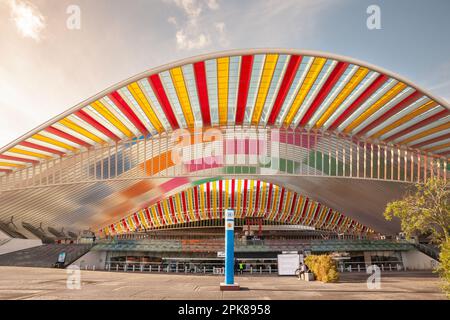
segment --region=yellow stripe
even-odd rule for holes
[[[337,96],[317,122],[316,121],[315,127],[318,128],[322,127],[323,125],[336,110],[351,93],[361,82],[365,78],[369,71],[367,68],[360,67],[355,73],[346,85]]]
[[[225,209],[228,205],[229,191],[229,180],[225,180],[225,190],[224,203]]]
[[[164,129],[162,125],[154,111],[152,107],[139,86],[137,82],[134,82],[127,86],[127,87],[131,94],[137,102],[148,118],[152,124],[155,129],[160,133],[165,130]]]
[[[416,117],[433,108],[437,105],[437,103],[433,101],[429,101],[418,108],[412,112],[399,119],[381,130],[372,135],[370,138],[377,138],[386,133],[390,131],[407,122]]]
[[[166,217],[166,220],[168,224],[172,224],[174,223],[171,217],[168,203],[168,199],[164,199],[163,204],[163,210]]]
[[[200,211],[202,219],[206,219],[205,206],[205,190],[204,185],[200,185],[199,187],[200,195]]]
[[[194,212],[192,199],[193,197],[193,190],[191,187],[189,190],[188,188],[188,193],[187,198],[188,196],[187,202],[188,200],[188,209],[190,214],[191,220],[191,221],[195,221],[196,219]]]
[[[261,216],[265,211],[266,203],[265,198],[266,200],[266,192],[267,184],[266,182],[262,182],[261,200],[259,213],[260,213]]]
[[[277,205],[276,205],[278,200],[279,190],[278,186],[274,185],[274,194],[273,198],[271,211],[270,215],[270,219],[273,220],[276,210]]]
[[[170,70],[171,78],[178,97],[179,102],[181,106],[186,122],[186,123],[189,128],[194,127],[194,118],[190,102],[181,67],[177,67]]]
[[[175,209],[176,213],[178,213],[179,220],[182,220],[180,221],[185,222],[185,219],[183,214],[182,213],[181,196],[181,194],[179,193],[177,193],[175,198],[176,202],[176,206],[180,209],[178,211],[176,207]]]
[[[323,67],[326,62],[325,58],[316,57],[313,62],[294,100],[284,121],[285,127],[290,126],[294,118],[303,102],[317,78]]]
[[[73,151],[77,149],[67,144],[56,140],[39,134],[36,134],[32,136],[33,139],[40,140],[40,141],[55,145],[65,149]]]
[[[100,114],[105,118],[114,126],[121,131],[124,135],[128,137],[132,137],[133,133],[108,109],[104,104],[99,101],[95,101],[95,102],[91,104],[92,108],[93,108]]]
[[[140,210],[138,214],[138,217],[139,215],[141,221],[145,228],[150,228],[150,227],[145,216],[143,212],[143,210]]]
[[[237,181],[237,191],[238,189],[237,196],[237,210],[236,210],[238,218],[239,217],[241,217],[241,211],[240,213],[241,207],[241,192],[242,180],[240,179],[238,180]]]
[[[278,58],[278,54],[268,54],[265,59],[264,68],[262,73],[257,96],[252,117],[252,124],[258,125],[261,117],[262,112],[266,99],[267,95],[273,76],[277,62]]]
[[[152,214],[154,224],[158,227],[161,226],[162,222],[162,220],[160,223],[156,209],[156,205],[154,205],[154,206],[150,208],[151,216]]]
[[[221,125],[227,125],[228,101],[228,93],[229,71],[229,57],[217,58],[217,75],[218,97],[219,123]]]
[[[98,143],[103,143],[104,141],[95,135],[91,133],[87,130],[81,127],[70,120],[66,118],[61,120],[60,119],[59,123],[81,134]]]
[[[11,152],[26,155],[40,158],[45,159],[51,158],[49,156],[33,152],[27,150],[23,150],[18,148],[13,148],[7,151]]]
[[[431,152],[439,150],[450,147],[450,143],[445,143],[447,144],[438,145],[424,151],[428,152]]]
[[[212,183],[212,187],[213,193],[212,192],[213,209],[213,217],[216,218],[217,218],[217,200],[216,202],[217,196],[217,189],[216,182],[214,181],[210,183]]]
[[[19,164],[4,162],[0,162],[0,166],[15,167],[19,168],[24,167],[26,166],[24,165]]]
[[[290,202],[291,198],[291,192],[289,191],[287,191],[286,201],[282,215],[279,216],[279,220],[284,221],[286,216],[289,209]]]
[[[386,94],[379,99],[373,104],[357,118],[352,121],[344,130],[345,133],[349,133],[358,126],[364,121],[396,96],[407,87],[404,83],[397,83],[394,87],[389,90]]]
[[[409,138],[402,141],[398,142],[398,144],[407,144],[411,142],[422,138],[428,135],[429,135],[433,134],[442,130],[449,129],[450,127],[450,123],[446,123],[433,128],[429,129],[425,131],[412,136]]]
[[[249,214],[253,214],[254,204],[253,194],[254,192],[254,180],[250,180],[250,184],[249,189],[250,193],[249,194],[249,204],[248,208],[251,209],[251,212],[246,213]]]

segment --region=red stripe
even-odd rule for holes
[[[22,158],[13,156],[3,155],[0,154],[0,159],[16,161],[30,163],[39,163],[39,161],[37,160]]]
[[[389,138],[384,139],[386,142],[397,139],[399,137],[403,135],[405,135],[413,131],[426,125],[442,118],[450,114],[449,110],[444,110],[436,114],[415,124],[412,126],[404,129],[393,135],[388,137]]]
[[[49,132],[60,137],[68,140],[82,146],[88,147],[92,146],[91,145],[83,140],[80,139],[64,132],[56,128],[50,126],[45,129],[44,130]]]
[[[256,184],[256,188],[255,201],[255,213],[256,213],[259,207],[259,202],[260,186],[260,181],[258,180]]]
[[[158,73],[148,78],[150,84],[169,122],[173,129],[178,129],[179,125],[176,118],[166,94]]]
[[[148,221],[151,225],[153,227],[154,225],[151,217],[148,208],[146,208],[144,210],[145,216],[146,216]]]
[[[222,217],[223,200],[223,181],[221,180],[219,180],[219,207],[220,219],[222,219],[223,215]]]
[[[271,205],[272,201],[273,184],[271,182],[269,185],[268,199],[266,208],[265,217],[266,218],[270,210]]]
[[[311,223],[316,221],[318,213],[319,213],[321,206],[321,204],[319,203],[315,211],[313,218],[310,223],[311,225]]]
[[[157,210],[159,214],[161,223],[164,225],[168,224],[167,223],[163,214],[163,211],[161,206],[161,202],[158,202],[157,206]]]
[[[430,139],[416,144],[409,146],[412,148],[419,148],[423,146],[437,142],[442,140],[449,139],[450,137],[450,133]]]
[[[58,150],[57,150],[39,145],[34,143],[24,141],[18,144],[20,145],[31,148],[47,152],[60,155],[64,155],[64,153]]]
[[[302,224],[304,223],[307,217],[306,214],[306,210],[307,212],[309,202],[309,198],[306,198],[304,206],[302,213],[300,217],[302,220]]]
[[[108,95],[108,96],[121,111],[133,124],[143,135],[147,135],[149,133],[145,126],[144,125],[125,101],[117,91],[115,91]]]
[[[211,219],[211,193],[210,182],[207,182],[206,185],[206,194],[207,210],[209,219]]]
[[[178,222],[178,220],[175,213],[175,209],[173,199],[173,198],[172,196],[169,200],[170,209],[171,211],[171,215],[176,225]]]
[[[120,140],[120,138],[96,120],[89,115],[84,111],[80,110],[74,113],[77,116],[88,123],[96,129],[98,130],[110,138],[116,141]]]
[[[205,65],[204,61],[193,64],[197,90],[202,117],[204,126],[210,126],[211,122],[209,102],[206,75]]]
[[[407,107],[424,95],[416,90],[415,92],[411,94],[407,97],[401,101],[378,118],[373,121],[368,125],[356,134],[361,135],[362,135],[366,133],[377,126],[390,117],[394,115]]]
[[[329,128],[329,130],[334,130],[354,112],[358,108],[375,92],[389,79],[386,75],[379,75],[366,89],[344,112],[337,118]]]
[[[282,211],[283,204],[284,198],[285,190],[283,187],[281,193],[280,197],[280,201],[278,209],[278,211],[275,216],[274,218],[275,222],[277,219],[278,221],[279,215]]]
[[[136,228],[140,227],[141,224],[137,216],[137,213],[134,213],[133,217],[136,224]]]
[[[198,193],[198,186],[197,186],[195,187],[194,188],[194,202],[195,206],[194,211],[196,212],[198,221],[202,220],[200,218],[199,212]]]
[[[349,63],[343,62],[338,62],[336,66],[327,79],[307,111],[301,120],[300,119],[299,125],[304,127],[325,99],[346,69],[347,69]]]
[[[191,219],[188,213],[186,198],[186,191],[184,191],[181,193],[182,203],[183,210],[185,214],[185,216],[187,221],[190,222],[191,220]]]
[[[231,206],[232,208],[236,207],[234,200],[235,198],[235,179],[232,179],[231,182]]]
[[[287,220],[292,221],[292,217],[294,216],[294,212],[295,208],[297,205],[297,194],[294,194],[294,198],[292,198],[291,210],[289,210],[289,214],[286,218],[285,221]]]
[[[3,173],[9,173],[13,171],[10,169],[1,169],[0,167],[0,172]]]
[[[248,185],[248,181],[246,178],[244,181],[243,199],[243,216],[246,216],[247,212],[247,195]]]
[[[268,121],[268,125],[273,125],[276,120],[291,86],[296,74],[302,60],[302,56],[292,55],[290,59],[285,73],[282,81],[275,101],[271,112]]]
[[[236,124],[242,124],[244,119],[245,112],[247,101],[252,69],[254,57],[253,55],[245,55],[247,56],[242,56],[240,73],[238,95],[236,109],[236,116],[235,120]]]

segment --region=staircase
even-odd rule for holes
[[[66,252],[66,258],[64,268],[72,263],[85,254],[91,249],[92,245],[88,244],[48,244],[40,246],[26,249],[0,255],[0,266],[12,266],[35,267],[52,267],[57,261],[58,257],[61,252]]]
[[[438,247],[428,244],[414,243],[414,247],[418,250],[430,257],[438,261],[439,261],[439,257],[440,251]]]

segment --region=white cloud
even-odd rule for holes
[[[45,17],[41,14],[37,7],[30,3],[26,1],[18,0],[8,0],[7,2],[10,8],[10,14],[11,18],[14,22],[19,33],[22,37],[26,38],[28,37],[33,39],[38,42],[42,39],[42,31],[45,29],[46,25]]]
[[[228,43],[225,30],[225,22],[212,23],[215,28],[212,29],[208,19],[205,19],[205,15],[211,12],[219,9],[219,3],[215,0],[165,0],[165,2],[170,2],[174,4],[181,10],[183,15],[181,21],[173,16],[168,18],[168,22],[172,24],[176,27],[175,37],[178,48],[188,50],[205,48],[213,42],[211,39],[217,39],[220,46],[226,46]],[[217,31],[214,38],[211,34],[209,30]]]

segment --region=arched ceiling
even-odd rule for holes
[[[110,235],[131,232],[141,229],[151,229],[197,222],[206,220],[223,219],[224,215],[224,209],[234,208],[236,218],[257,218],[280,223],[308,226],[313,228],[338,232],[362,234],[363,233],[374,233],[371,229],[337,211],[283,186],[264,181],[249,179],[211,179],[208,181],[199,183],[158,201],[152,205],[141,209],[102,229],[103,235]]]
[[[41,161],[70,154],[97,144],[102,144],[131,138],[156,134],[181,128],[244,125],[301,128],[315,128],[408,147],[447,157],[450,153],[450,113],[448,104],[408,81],[393,73],[354,59],[320,52],[279,49],[251,49],[216,53],[186,59],[150,70],[118,84],[72,108],[0,149],[0,174],[6,174],[19,168],[36,164]]]

